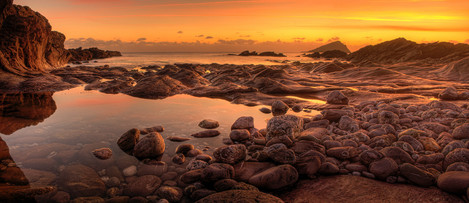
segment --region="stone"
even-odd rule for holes
[[[239,163],[234,166],[235,170],[235,180],[246,182],[248,182],[251,177],[259,173],[275,166],[276,165],[270,162],[242,162],[240,163]]]
[[[236,180],[230,179],[222,179],[220,180],[219,180],[214,183],[214,187],[217,192],[219,192],[229,190],[235,187],[238,183]]]
[[[189,151],[186,153],[187,158],[188,157],[196,157],[198,155],[203,154],[203,152],[201,150],[197,149],[193,149]]]
[[[344,105],[348,105],[349,101],[349,100],[342,92],[338,90],[335,90],[331,92],[327,95],[326,102],[329,104],[335,104]]]
[[[134,156],[140,159],[151,158],[156,158],[160,156],[164,153],[165,149],[165,144],[164,140],[160,134],[156,132],[152,132],[141,139],[138,142],[135,146],[134,151]]]
[[[123,134],[119,139],[117,143],[120,148],[124,151],[132,151],[134,148],[136,144],[139,139],[140,135],[140,130],[139,130],[135,128],[133,129],[132,129]]]
[[[369,150],[363,151],[359,156],[359,158],[360,162],[367,166],[373,162],[376,161],[380,160],[385,157],[384,156],[384,155],[378,151],[374,150],[375,149],[371,149]]]
[[[347,110],[332,109],[328,109],[321,112],[321,113],[323,116],[323,118],[331,122],[339,122],[340,118],[345,115],[352,116],[353,116],[353,112],[345,111]]]
[[[343,160],[352,158],[358,156],[360,152],[357,148],[351,147],[333,147],[335,148],[331,148],[326,151],[328,156],[334,157]]]
[[[445,146],[441,152],[445,155],[446,155],[452,151],[458,148],[465,148],[465,146],[464,142],[463,142],[459,140],[455,140],[453,141],[452,141]]]
[[[296,106],[295,104],[292,108],[293,111],[299,113],[297,112],[301,112],[303,110],[303,106],[298,104]]]
[[[277,100],[272,103],[272,114],[275,116],[280,116],[286,114],[289,108],[289,106],[282,101],[281,100]]]
[[[399,141],[401,141],[406,142],[410,144],[415,151],[419,151],[424,150],[424,147],[422,143],[413,137],[409,135],[405,135],[401,137],[400,136]]]
[[[331,175],[339,173],[340,169],[339,168],[336,164],[329,162],[323,162],[320,167],[319,169],[319,173],[326,175]]]
[[[248,190],[228,190],[226,191],[220,192],[207,196],[204,198],[196,202],[199,203],[204,203],[227,202],[232,202],[230,201],[236,200],[236,202],[245,202],[268,203],[283,203],[283,201],[277,197],[274,196],[269,194],[258,191]]]
[[[160,198],[168,200],[170,202],[179,202],[181,199],[183,195],[183,191],[179,188],[176,187],[162,186],[156,190],[155,194]]]
[[[101,149],[97,149],[93,151],[92,152],[94,156],[102,160],[104,160],[109,159],[112,155],[112,150],[109,148],[99,148]]]
[[[442,174],[438,177],[437,184],[439,188],[445,191],[453,193],[462,194],[466,194],[467,190],[468,187],[469,189],[469,172],[463,171],[450,171]]]
[[[180,153],[185,154],[191,150],[195,149],[194,145],[190,144],[180,144],[182,145],[178,145],[176,148],[175,153]]]
[[[139,165],[139,167],[137,172],[137,176],[151,175],[160,176],[164,174],[168,171],[168,166],[165,162],[159,161],[160,162],[156,162],[149,164],[144,164],[146,163]]]
[[[430,173],[417,167],[414,165],[407,163],[405,163],[399,166],[400,174],[412,182],[419,186],[423,187],[427,187],[432,186],[435,182],[435,177]]]
[[[218,130],[206,130],[204,131],[203,131],[190,135],[196,138],[204,138],[215,137],[221,134],[220,133]]]
[[[193,170],[186,172],[180,176],[180,180],[185,183],[188,184],[190,184],[198,181],[201,180],[202,174],[202,169],[197,169],[199,170]]]
[[[440,153],[433,153],[435,154],[423,155],[419,156],[417,160],[418,163],[423,164],[437,164],[443,161],[445,157],[444,154]]]
[[[458,148],[454,150],[447,154],[444,160],[444,168],[445,168],[453,163],[458,162],[462,162],[469,163],[469,149],[465,148]]]
[[[300,158],[295,165],[295,167],[300,175],[306,175],[306,176],[311,178],[312,177],[318,172],[320,168],[322,163],[320,157],[316,156],[309,156],[307,157],[300,157]]]
[[[142,132],[141,130],[141,134],[144,134],[142,133],[144,130],[145,134],[147,134],[153,132],[162,132],[164,131],[164,127],[160,125],[158,126],[151,127],[149,128],[145,128]]]
[[[177,94],[183,91],[187,87],[179,81],[173,78],[166,75],[148,75],[138,80],[136,85],[129,89],[124,92],[125,93],[132,96],[143,98],[156,99],[160,99]]]
[[[196,160],[194,159],[190,161],[186,167],[186,169],[190,171],[191,170],[203,169],[204,168],[208,166],[209,164],[207,162],[200,160]]]
[[[204,168],[202,172],[202,180],[206,182],[215,182],[219,180],[226,179],[231,179],[235,177],[235,172],[234,167],[228,164],[218,163],[214,163]]]
[[[123,168],[122,174],[127,177],[133,176],[137,174],[137,167],[134,165],[128,167],[124,169]]]
[[[325,155],[326,151],[324,146],[313,141],[301,140],[302,141],[295,142],[294,146],[290,148],[297,154],[301,154],[307,152],[311,150],[315,150]]]
[[[213,155],[217,162],[219,162],[231,164],[235,164],[245,159],[247,154],[247,150],[245,145],[239,144],[235,144],[237,145],[232,145],[224,146],[216,148],[214,152],[213,151]]]
[[[261,113],[270,114],[271,113],[271,109],[264,107],[260,108],[259,111],[263,112]]]
[[[393,159],[387,157],[380,160],[374,162],[370,164],[369,169],[369,171],[373,174],[378,178],[382,180],[384,180],[389,176],[396,174],[399,168],[397,164]]]
[[[195,201],[196,201],[203,198],[216,193],[216,191],[207,189],[197,189],[199,190],[195,190],[190,196],[190,198]]]
[[[454,139],[469,139],[469,123],[465,123],[455,128],[453,131],[452,135]]]
[[[280,143],[278,143],[265,148],[264,149],[265,153],[266,152],[270,159],[271,159],[277,163],[282,164],[293,164],[296,162],[296,158],[295,154],[293,150],[287,148],[284,144]]]
[[[209,119],[205,119],[201,121],[198,125],[199,127],[207,129],[213,129],[219,127],[219,122],[215,120]]]
[[[411,129],[407,129],[399,133],[398,136],[400,139],[403,136],[407,135],[411,136],[416,139],[417,139],[421,136],[429,137],[427,136],[429,136],[427,132],[420,130],[415,129],[413,128],[409,128]]]
[[[66,192],[62,191],[58,191],[54,196],[52,196],[50,200],[51,200],[56,203],[66,203],[70,201],[70,194]]]
[[[128,184],[124,189],[124,194],[130,196],[134,197],[135,196],[142,196],[144,197],[152,194],[157,190],[155,189],[159,188],[162,182],[161,179],[156,176],[150,175],[146,175],[138,177],[135,181],[134,181]]]
[[[168,136],[167,139],[173,142],[182,142],[187,141],[192,139],[190,138],[176,136]]]
[[[280,116],[276,116],[272,118],[268,121],[267,128],[267,134],[266,138],[267,142],[271,139],[275,137],[286,136],[293,140],[299,136],[301,131],[303,128],[303,121],[304,120],[299,117],[292,115],[284,115]]]
[[[381,124],[389,124],[394,125],[399,123],[399,116],[396,114],[390,111],[382,110],[384,111],[380,111],[378,115],[378,122]]]
[[[294,183],[298,180],[298,173],[296,169],[290,165],[286,164],[270,168],[255,175],[249,178],[249,183],[257,187],[274,190],[290,185]]]
[[[91,203],[105,203],[105,200],[103,198],[95,196],[91,197],[79,197],[74,199],[69,202],[72,203],[84,203],[82,202]]]
[[[239,118],[232,124],[231,129],[231,130],[236,129],[248,129],[254,128],[254,118],[250,116],[244,116]]]
[[[348,116],[342,116],[339,121],[339,123],[338,127],[343,130],[353,132],[351,133],[358,131],[360,129],[358,124],[355,120]]]
[[[70,192],[70,196],[75,197],[101,196],[106,193],[106,189],[105,184],[94,170],[86,166],[82,165],[70,165],[65,167],[65,169],[60,173],[58,181],[58,185],[63,188]]]
[[[453,87],[447,87],[445,90],[438,95],[440,99],[445,100],[458,100],[458,94],[457,90]]]
[[[200,154],[195,157],[196,160],[200,160],[205,161],[205,162],[210,163],[213,159],[210,155],[206,154]]]
[[[394,162],[395,160],[397,164],[408,163],[413,163],[415,162],[412,158],[407,152],[402,149],[398,147],[386,147],[379,151],[386,157],[388,157],[394,159]]]
[[[456,162],[454,163],[453,163],[446,168],[446,172],[451,171],[468,171],[469,173],[469,163],[461,162]]]
[[[250,139],[251,138],[250,133],[247,129],[235,129],[231,131],[229,137],[230,135],[230,139],[236,142],[242,142]]]

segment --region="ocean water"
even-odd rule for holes
[[[284,53],[287,57],[281,57],[245,56],[228,55],[231,54],[238,54],[236,53],[122,53],[123,56],[104,59],[93,60],[82,64],[80,66],[99,66],[108,65],[112,67],[118,66],[132,68],[139,67],[143,67],[151,65],[163,65],[179,63],[204,64],[210,64],[214,63],[221,64],[233,64],[240,65],[249,64],[278,65],[285,64],[285,63],[298,61],[304,63],[321,61],[323,60],[314,59],[307,57],[301,57],[302,53]],[[74,64],[68,64],[71,66],[79,66]]]

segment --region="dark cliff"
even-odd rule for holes
[[[51,26],[46,18],[40,14],[25,6],[13,5],[13,0],[2,0],[0,4],[0,68],[2,71],[20,75],[38,74],[50,68],[61,66],[69,62],[70,55],[64,47],[65,36],[59,32],[53,31]]]
[[[407,40],[403,38],[398,38],[393,40],[374,45],[367,46],[359,50],[348,55],[347,59],[354,63],[372,62],[375,63],[389,64],[403,62],[415,62],[417,61],[429,63],[446,63],[462,59],[469,56],[469,45],[465,44],[455,44],[447,42],[440,42],[421,44]]]

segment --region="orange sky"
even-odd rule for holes
[[[448,41],[469,43],[469,0],[237,0],[228,1],[224,0],[16,0],[15,3],[29,6],[48,18],[54,29],[64,33],[70,41],[66,44],[70,47],[79,46],[90,46],[89,42],[98,42],[107,48],[114,43],[116,48],[131,49],[153,50],[153,46],[170,43],[174,46],[197,46],[197,44],[205,46],[216,45],[220,47],[253,46],[261,50],[277,46],[279,51],[304,51],[337,38],[344,42],[353,50],[365,45],[401,37],[418,42]],[[87,41],[79,38],[92,38]]]

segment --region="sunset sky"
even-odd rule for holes
[[[308,50],[330,41],[339,40],[347,44],[352,51],[365,45],[402,37],[418,42],[447,41],[469,43],[469,0],[288,0],[149,0],[15,0],[15,4],[26,5],[39,12],[48,18],[54,29],[65,34],[68,38],[67,47],[88,46],[100,46],[104,48],[128,51],[239,51],[250,47],[259,51],[267,50],[296,52]]]

